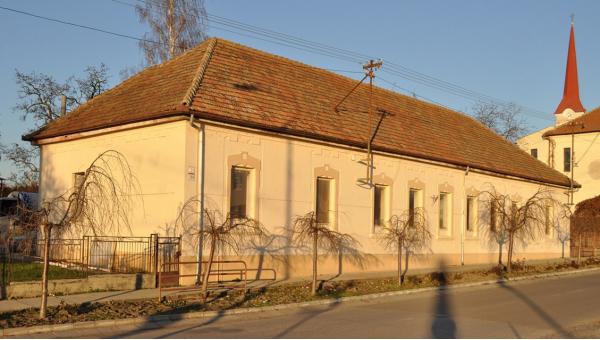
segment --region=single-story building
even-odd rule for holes
[[[101,152],[112,148],[125,155],[140,184],[142,202],[131,213],[132,234],[140,236],[156,232],[164,233],[174,221],[185,201],[201,196],[207,209],[255,218],[273,234],[281,236],[282,244],[252,245],[242,257],[253,267],[259,259],[282,275],[294,276],[310,274],[309,253],[297,252],[284,228],[290,226],[295,216],[314,211],[334,229],[354,236],[361,244],[361,250],[375,259],[365,265],[336,256],[323,261],[320,273],[394,270],[396,257],[385,250],[376,239],[383,221],[412,207],[422,207],[426,212],[433,238],[429,255],[413,257],[413,268],[432,266],[442,257],[447,265],[497,262],[497,245],[489,239],[489,212],[479,205],[479,193],[493,186],[498,191],[525,199],[542,187],[553,191],[557,199],[564,200],[571,181],[565,175],[545,165],[467,115],[378,87],[373,87],[371,111],[368,83],[356,87],[357,80],[222,39],[212,38],[172,60],[160,65],[150,67],[24,138],[41,147],[40,193],[42,202],[73,187],[77,176]],[[515,257],[528,259],[560,257],[561,248],[550,227],[535,241],[518,246]],[[387,113],[372,143],[373,165],[372,185],[365,185],[368,140],[382,112]],[[195,260],[194,237],[184,235],[183,260]]]

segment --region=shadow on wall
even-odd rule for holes
[[[431,338],[443,339],[456,338],[456,324],[452,316],[452,308],[447,289],[447,278],[446,265],[442,259],[439,263],[439,269],[437,273],[440,284],[437,291],[436,300],[433,312],[433,321],[431,327]]]

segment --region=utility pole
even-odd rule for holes
[[[371,148],[373,140],[385,115],[386,114],[382,114],[377,125],[377,127],[374,133],[372,133],[372,118],[371,118],[373,95],[373,81],[375,77],[374,71],[378,69],[382,66],[383,62],[380,60],[376,61],[370,60],[367,64],[363,65],[363,68],[366,72],[366,76],[369,77],[369,87],[368,116],[367,157],[366,161],[367,165],[367,172],[366,177],[368,185],[372,186],[373,162],[373,156]]]
[[[368,128],[366,142],[367,140],[367,158],[360,161],[362,163],[366,165],[366,177],[364,181],[369,187],[373,187],[372,179],[373,169],[373,164],[372,143],[384,118],[390,114],[382,110],[379,110],[380,116],[374,132],[372,126],[372,119],[373,85],[373,81],[375,77],[375,71],[382,67],[383,61],[379,60],[371,60],[362,66],[365,71],[365,75],[334,107],[334,112],[339,113],[341,104],[365,81],[366,78],[369,78],[369,94],[367,116],[368,114]],[[358,181],[363,182],[363,178]]]
[[[569,201],[569,205],[574,205],[574,178],[575,158],[574,140],[575,132],[575,127],[579,127],[583,129],[585,124],[581,123],[576,123],[572,121],[567,124],[571,127],[571,149],[570,176],[570,180]]]

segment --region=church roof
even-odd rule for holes
[[[583,115],[572,120],[544,133],[544,136],[548,136],[567,135],[574,134],[589,133],[600,132],[600,107],[599,107]]]
[[[570,35],[567,60],[563,97],[554,114],[560,114],[566,109],[571,109],[575,112],[586,112],[580,100],[579,90],[577,64],[574,29],[573,23],[571,23]]]
[[[221,39],[212,38],[171,61],[147,69],[75,109],[71,112],[23,138],[32,141],[164,117],[192,114],[202,119],[347,145],[366,149],[369,122],[377,117],[368,118],[369,85],[361,85],[344,101],[337,113],[333,107],[357,85],[357,80]],[[373,107],[392,114],[385,118],[373,143],[373,150],[447,163],[550,184],[569,186],[569,178],[539,161],[467,115],[378,87],[373,88]]]

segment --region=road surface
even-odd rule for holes
[[[600,319],[600,272],[564,277],[458,289],[441,289],[431,292],[360,302],[336,303],[326,306],[317,306],[291,310],[181,321],[168,323],[147,325],[38,334],[31,336],[48,338],[79,337],[105,338],[109,337],[178,338],[381,338],[451,338],[456,337],[497,338],[568,337],[579,336],[578,329],[594,332],[598,327]],[[596,338],[600,334],[592,333]]]

